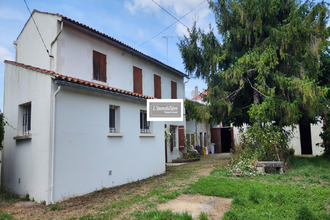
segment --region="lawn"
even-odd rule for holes
[[[291,169],[284,174],[275,174],[252,177],[234,177],[230,175],[226,169],[217,169],[212,172],[210,176],[202,178],[197,182],[191,185],[185,192],[194,194],[199,193],[203,195],[230,198],[234,198],[231,210],[225,213],[224,219],[330,219],[330,162],[322,157],[306,158],[294,157]]]
[[[233,177],[225,167],[229,160],[209,155],[201,159],[201,161],[178,167],[168,167],[165,175],[115,188],[105,189],[80,197],[75,198],[53,205],[48,206],[41,204],[36,204],[32,207],[18,206],[21,200],[10,194],[0,191],[0,206],[5,208],[0,210],[0,219],[47,219],[51,218],[66,219],[193,219],[188,213],[177,214],[167,211],[157,211],[157,204],[164,203],[176,198],[181,194],[198,194],[229,198],[233,198],[233,204],[230,210],[225,213],[224,219],[330,219],[330,161],[320,157],[310,158],[295,157],[292,162],[291,169],[284,174],[263,175],[252,177]],[[198,218],[208,219],[204,213]]]

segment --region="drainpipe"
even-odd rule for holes
[[[56,101],[56,97],[59,92],[60,92],[61,88],[61,86],[59,85],[53,96],[53,100],[52,101],[53,103],[52,108],[53,106],[52,125],[52,134],[51,153],[51,165],[50,163],[51,169],[51,175],[50,196],[50,203],[54,203],[54,176],[55,152],[55,125]]]
[[[60,30],[52,42],[51,41],[50,48],[50,56],[49,54],[50,60],[50,65],[49,69],[54,71],[54,69],[52,67],[52,61],[54,58],[52,50],[54,44],[57,40],[59,36],[62,32],[63,28],[63,21],[61,21],[61,26]]]

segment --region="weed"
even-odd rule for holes
[[[140,220],[147,220],[151,219],[158,220],[164,220],[168,219],[175,220],[192,220],[192,216],[185,212],[186,213],[174,213],[168,210],[166,211],[160,211],[156,210],[158,211],[152,211],[146,212],[136,211],[132,213],[135,219]]]
[[[85,215],[79,218],[81,220],[91,220],[96,219],[90,214],[86,214],[88,215]]]
[[[314,214],[307,205],[302,205],[297,208],[297,219],[300,220],[312,220],[317,219]]]
[[[63,209],[63,207],[58,204],[53,204],[52,206],[51,204],[50,211],[58,211]]]
[[[5,212],[1,211],[0,212],[0,220],[14,219],[13,216]]]
[[[205,212],[201,212],[199,216],[199,220],[208,220],[207,214]]]

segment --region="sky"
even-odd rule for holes
[[[191,28],[195,21],[198,27],[206,31],[211,27],[215,27],[214,20],[214,16],[208,7],[208,0],[102,0],[25,0],[31,11],[36,10],[54,13],[58,13],[87,25],[97,30],[115,38],[134,48],[179,70],[186,73],[179,49],[177,45],[182,37],[188,34],[187,27]],[[15,56],[15,50],[13,44],[28,19],[30,15],[28,10],[23,0],[0,0],[0,108],[2,111],[3,107],[4,73],[5,69],[4,60],[14,60]],[[204,89],[207,89],[207,86],[202,80],[196,79],[185,79],[185,89],[186,97],[192,98],[192,92],[197,85],[200,92]],[[179,23],[175,18],[179,19],[183,17]]]

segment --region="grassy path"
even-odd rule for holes
[[[189,185],[198,181],[201,177],[209,175],[212,170],[221,168],[228,163],[230,156],[227,154],[211,155],[202,157],[201,161],[179,166],[168,167],[165,175],[138,182],[125,185],[120,187],[105,189],[80,197],[76,197],[54,205],[47,206],[39,203],[25,202],[19,200],[14,197],[0,199],[0,219],[10,218],[7,216],[12,216],[16,219],[129,219],[137,217],[141,215],[141,211],[155,211],[158,203],[166,202],[176,197],[187,189]],[[2,193],[2,197],[9,196]]]

